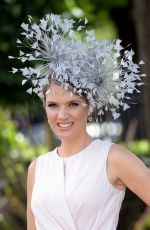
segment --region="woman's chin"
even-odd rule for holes
[[[68,141],[66,140],[71,140],[77,138],[75,137],[79,136],[72,133],[68,132],[64,133],[55,133],[56,135],[59,139],[64,141],[64,140]]]

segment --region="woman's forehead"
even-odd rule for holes
[[[70,89],[64,89],[62,85],[56,83],[52,83],[49,87],[47,91],[45,92],[46,98],[47,99],[56,99],[61,98],[65,99],[65,98],[69,100],[79,100],[83,101],[84,99],[84,98],[80,96],[76,93],[75,93]]]

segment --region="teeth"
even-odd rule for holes
[[[66,124],[62,123],[58,123],[58,126],[64,128],[70,127],[73,123],[64,123]]]

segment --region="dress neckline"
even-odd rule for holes
[[[60,156],[58,153],[58,148],[60,147],[56,147],[54,151],[55,155],[60,159],[63,160],[61,159],[66,160],[73,159],[78,157],[84,153],[86,152],[86,150],[92,147],[93,147],[94,144],[98,141],[99,141],[99,139],[95,139],[91,142],[78,152],[70,156],[66,157]]]

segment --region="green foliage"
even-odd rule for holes
[[[146,221],[143,228],[141,229],[144,230],[150,230],[150,215],[146,220]]]
[[[12,122],[10,118],[10,114],[9,111],[6,111],[0,110],[0,154],[0,158],[3,157],[8,157],[12,159],[22,158],[28,160],[29,160],[39,153],[46,151],[46,148],[42,146],[32,146],[32,148],[28,140],[24,137],[22,133],[17,131],[17,124],[16,122]],[[36,151],[36,155],[35,153]]]
[[[143,139],[139,140],[135,140],[127,143],[121,143],[124,145],[133,152],[137,155],[140,156],[144,155],[146,156],[150,156],[150,144],[149,140]]]
[[[31,160],[39,153],[43,153],[48,151],[47,147],[39,146],[31,146],[29,142],[17,129],[17,123],[10,119],[10,114],[8,111],[4,111],[0,108],[0,230],[15,230],[26,229],[26,180],[27,168]]]
[[[135,154],[150,168],[150,141],[145,139],[140,139],[142,140],[134,140],[130,142],[126,143],[122,142],[124,143],[120,143],[123,145],[129,149],[129,150]]]

